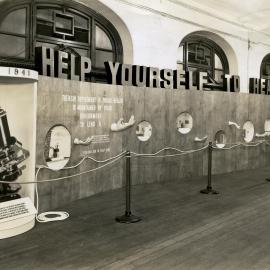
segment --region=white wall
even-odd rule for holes
[[[36,99],[37,83],[14,83],[12,84],[1,81],[0,86],[0,107],[6,111],[10,130],[10,134],[22,143],[22,147],[28,151],[29,151],[30,155],[19,167],[22,165],[26,165],[26,168],[22,171],[22,175],[18,177],[17,182],[34,181],[35,177],[35,164],[36,156],[35,158],[36,146],[36,126]],[[30,197],[34,202],[34,184],[30,184],[26,185],[22,185],[22,188],[19,193],[23,197]]]
[[[251,33],[246,29],[240,26],[210,15],[173,3],[167,0],[99,0],[104,4],[114,11],[122,20],[126,25],[130,33],[133,45],[133,64],[152,66],[162,68],[176,68],[177,50],[180,42],[186,35],[196,31],[207,31],[216,34],[221,40],[220,45],[225,51],[230,64],[230,73],[240,75],[241,81],[240,87],[242,92],[248,92],[248,77],[259,77],[261,60],[268,53],[270,53],[270,38],[264,35],[255,33]],[[250,48],[248,51],[248,40],[251,39]],[[226,52],[225,48],[230,48],[231,52]]]

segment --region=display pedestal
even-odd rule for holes
[[[3,224],[0,225],[1,229],[0,234],[0,239],[2,239],[12,237],[26,232],[33,228],[35,224],[35,215],[31,216],[23,218],[19,218],[18,220],[7,222],[2,225]]]
[[[30,198],[26,197],[21,199],[11,200],[6,202],[0,203],[0,239],[1,239],[17,235],[25,232],[29,230],[34,227],[35,223],[35,218],[36,210]]]
[[[0,184],[0,195],[2,199],[0,203],[0,239],[17,235],[25,232],[31,229],[35,224],[34,192],[35,188],[35,184],[18,184],[24,182],[33,181],[35,178],[36,129],[37,93],[37,87],[38,73],[33,70],[9,67],[0,67],[0,159],[3,161],[0,166],[0,180],[8,182]]]

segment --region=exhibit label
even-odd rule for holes
[[[25,217],[31,215],[35,215],[37,212],[30,198],[28,197],[24,197],[26,198],[22,198],[14,200],[4,202],[0,203],[0,223],[2,223],[13,220]]]

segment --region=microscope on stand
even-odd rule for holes
[[[20,164],[30,156],[29,151],[25,150],[22,145],[15,137],[11,136],[8,123],[6,111],[0,108],[0,181],[4,181],[9,183],[0,183],[0,203],[11,200],[18,199],[21,197],[18,193],[21,188],[21,186],[15,182],[18,177],[22,175],[22,170],[26,168],[26,166]]]

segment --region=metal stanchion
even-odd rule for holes
[[[207,194],[219,194],[219,192],[212,189],[212,150],[213,150],[212,146],[212,142],[209,142],[208,149],[208,181],[206,189],[201,190],[200,193]]]
[[[131,210],[131,156],[129,151],[127,151],[126,154],[126,207],[125,214],[121,216],[116,217],[115,219],[117,222],[124,223],[135,223],[141,221],[141,218],[134,215],[132,215]]]
[[[270,178],[269,177],[265,179],[266,181],[270,182]],[[268,144],[269,146],[268,140],[265,140],[266,144]]]

